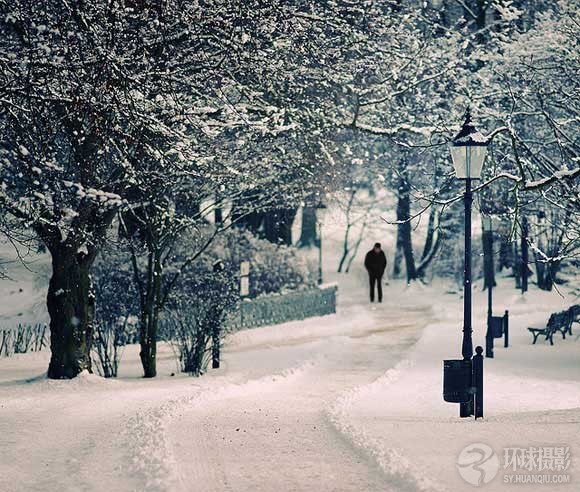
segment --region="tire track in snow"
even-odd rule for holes
[[[412,361],[408,358],[404,358],[374,381],[348,390],[339,396],[326,410],[328,419],[335,429],[349,440],[354,447],[360,450],[377,464],[384,473],[390,482],[398,491],[411,492],[441,492],[445,490],[436,482],[425,476],[422,471],[397,449],[389,447],[368,433],[361,424],[355,422],[350,413],[352,406],[357,402],[366,398],[371,398],[377,389],[391,384],[399,378],[402,372],[412,366]],[[430,324],[437,321],[432,308],[424,308],[415,308],[417,314],[425,314],[429,316],[422,319],[421,333]],[[413,345],[420,339],[418,336]]]
[[[308,378],[288,380],[288,384],[257,388],[256,393],[225,394],[223,402],[213,397],[212,405],[189,412],[173,425],[173,444],[181,471],[180,490],[196,490],[195,486],[212,491],[270,491],[276,489],[301,491],[311,487],[321,491],[381,491],[390,490],[384,468],[368,449],[356,445],[351,435],[330,421],[328,410],[345,392],[345,388],[356,390],[384,375],[385,371],[396,364],[404,352],[414,343],[423,323],[421,318],[425,310],[412,314],[419,319],[410,326],[408,313],[403,319],[392,318],[392,312],[370,330],[354,329],[351,335],[330,336],[320,348],[321,358],[308,374]]]
[[[393,368],[388,370],[384,375],[372,383],[355,388],[341,395],[327,410],[329,420],[335,428],[339,432],[349,439],[353,445],[374,460],[397,490],[408,492],[437,492],[445,490],[432,480],[424,476],[421,470],[414,466],[410,460],[394,448],[385,447],[383,443],[369,435],[362,426],[354,422],[350,417],[349,410],[355,401],[372,395],[374,388],[390,384],[399,378],[402,370],[412,367],[408,359],[404,359]]]
[[[144,491],[174,491],[180,486],[180,478],[176,471],[176,465],[174,455],[167,442],[167,429],[173,419],[183,410],[198,407],[221,399],[247,395],[253,392],[262,392],[267,385],[278,385],[294,381],[302,376],[316,364],[316,360],[309,360],[296,367],[284,370],[277,374],[264,376],[241,383],[228,383],[218,388],[212,387],[203,388],[195,393],[166,401],[161,405],[152,407],[142,411],[129,419],[124,437],[131,452],[132,475],[142,477]],[[211,483],[204,483],[203,488],[207,491],[211,491]],[[192,460],[192,468],[199,466],[199,462]]]

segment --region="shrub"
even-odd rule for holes
[[[129,256],[122,248],[106,248],[95,263],[92,276],[95,295],[97,300],[93,325],[93,351],[92,356],[93,362],[99,374],[105,377],[116,377],[124,346],[128,343],[134,343],[136,338],[136,313],[138,313],[138,301],[136,289],[134,288]]]
[[[227,316],[239,299],[238,282],[231,263],[224,263],[215,256],[215,251],[202,256],[186,271],[181,279],[179,287],[170,303],[163,322],[167,335],[178,354],[182,371],[198,376],[205,372],[212,350],[219,352],[220,344],[224,334],[224,323]]]
[[[220,240],[217,247],[221,248],[223,257],[235,266],[235,275],[239,278],[239,266],[242,261],[248,261],[250,265],[250,290],[249,297],[257,297],[261,295],[310,288],[316,285],[316,272],[314,267],[298,249],[292,246],[278,245],[257,237],[247,230],[236,228],[231,231]]]

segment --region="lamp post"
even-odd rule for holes
[[[485,244],[484,254],[485,274],[486,276],[485,281],[487,285],[488,294],[486,342],[486,349],[485,353],[486,358],[494,358],[493,348],[494,336],[491,325],[492,317],[492,303],[493,277],[490,272],[493,272],[493,257],[492,253],[493,247],[493,220],[491,216],[482,214],[482,227],[484,236],[483,240]]]
[[[464,271],[464,315],[462,349],[462,356],[465,361],[471,361],[473,354],[472,327],[471,249],[471,219],[472,197],[471,180],[480,178],[489,140],[479,132],[472,123],[469,110],[467,110],[465,120],[460,131],[451,142],[451,154],[457,179],[465,180],[464,206],[465,212],[465,232],[464,236],[465,246]],[[468,417],[473,414],[473,402],[460,403],[460,417]]]
[[[327,210],[327,206],[320,200],[315,207],[316,211],[317,236],[318,256],[318,278],[317,282],[320,286],[323,282],[322,255],[322,224],[324,216]]]

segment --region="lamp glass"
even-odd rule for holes
[[[487,151],[487,147],[482,145],[475,146],[471,145],[456,145],[451,147],[451,151],[456,177],[460,179],[465,179],[469,178],[474,179],[480,179],[482,169]]]

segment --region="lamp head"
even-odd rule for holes
[[[461,129],[451,142],[451,150],[452,158],[457,178],[462,179],[479,179],[480,177],[488,146],[488,138],[480,133],[473,124],[469,108],[466,113],[465,120]]]

